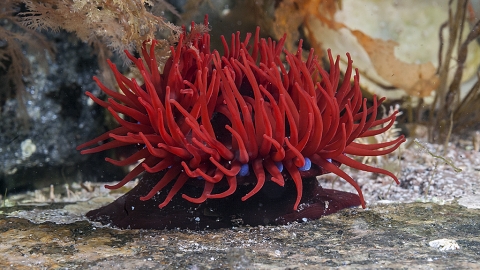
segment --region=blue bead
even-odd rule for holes
[[[249,174],[249,168],[248,164],[242,164],[239,172],[239,176],[248,176]]]
[[[311,160],[309,158],[305,158],[305,162],[304,166],[300,167],[299,166],[299,171],[307,171],[311,169]]]
[[[280,172],[284,171],[283,170],[283,164],[280,162],[275,162],[275,164]]]

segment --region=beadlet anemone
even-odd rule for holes
[[[341,81],[338,56],[335,61],[328,50],[330,72],[325,71],[311,49],[306,61],[302,60],[302,41],[295,55],[283,49],[285,36],[277,42],[270,39],[260,39],[258,27],[252,40],[249,32],[242,42],[239,32],[232,34],[230,43],[222,36],[223,56],[216,50],[210,51],[210,35],[192,23],[191,33],[184,30],[160,73],[155,54],[156,40],[143,42],[142,59],[125,52],[141,73],[144,81],[143,85],[122,75],[109,60],[121,93],[109,89],[94,77],[100,88],[110,98],[104,101],[87,92],[88,96],[111,113],[121,126],[77,147],[83,155],[130,145],[139,145],[138,151],[123,160],[105,159],[110,163],[120,166],[139,164],[117,184],[105,186],[110,189],[118,189],[139,175],[140,179],[137,186],[111,204],[86,214],[89,219],[122,228],[152,228],[156,229],[185,228],[198,229],[228,227],[236,225],[282,224],[316,218],[335,212],[343,208],[365,204],[361,189],[354,179],[338,167],[342,164],[361,170],[388,175],[398,183],[397,178],[389,171],[360,163],[349,156],[375,156],[390,153],[406,140],[402,136],[392,141],[366,145],[355,142],[356,138],[372,136],[383,133],[393,125],[397,113],[383,119],[377,119],[377,110],[384,99],[373,98],[372,106],[368,108],[366,98],[362,97],[357,69],[351,84],[352,62],[348,53],[348,66]],[[359,195],[320,187],[315,176],[332,172],[354,186]],[[202,28],[209,26],[206,17]]]

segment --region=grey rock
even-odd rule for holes
[[[82,156],[74,147],[101,134],[107,130],[104,126],[104,110],[92,102],[83,94],[88,91],[100,96],[100,90],[91,78],[99,69],[97,57],[89,45],[77,39],[74,35],[64,32],[58,33],[46,33],[48,40],[53,43],[56,50],[55,56],[35,50],[24,44],[24,53],[31,66],[31,73],[23,78],[26,90],[23,96],[6,100],[2,107],[0,122],[0,189],[3,193],[6,188],[10,192],[15,192],[24,189],[32,189],[51,184],[60,184],[65,182],[67,178],[82,181],[97,178],[107,177],[102,171],[105,167],[94,169],[83,169],[88,166],[87,158],[92,158],[109,166],[106,162],[97,160],[103,158],[101,154],[90,157]]]

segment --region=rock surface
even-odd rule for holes
[[[79,218],[79,209],[92,207],[85,203],[74,205],[55,204],[41,207],[20,207],[12,214],[13,208],[2,208],[11,212],[0,214],[0,269],[98,269],[102,268],[119,269],[315,269],[323,268],[368,269],[385,267],[422,269],[441,268],[465,269],[478,267],[478,258],[480,254],[480,237],[477,232],[480,221],[480,210],[466,208],[456,204],[440,205],[432,203],[380,204],[366,210],[350,209],[307,223],[273,227],[244,227],[200,232],[190,231],[119,230],[97,226]],[[458,244],[458,249],[443,251],[428,243],[440,239],[450,239]],[[35,219],[39,212],[48,212],[49,218],[40,221]],[[28,213],[37,210],[30,218],[8,217]],[[56,224],[62,220],[75,221],[67,224]]]
[[[0,129],[0,184],[0,190],[17,191],[27,189],[35,189],[54,183],[64,183],[67,179],[79,179],[86,176],[90,170],[80,171],[88,166],[82,164],[87,158],[81,155],[75,150],[76,146],[104,132],[104,113],[101,107],[94,105],[84,93],[89,90],[96,94],[100,92],[92,77],[99,69],[97,57],[90,46],[69,33],[63,31],[58,33],[46,33],[47,38],[54,48],[56,52],[55,56],[32,49],[25,45],[25,53],[31,67],[31,73],[23,78],[27,93],[18,94],[16,98],[9,99],[1,106]],[[96,156],[97,161],[103,158]]]

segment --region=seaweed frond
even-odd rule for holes
[[[26,46],[39,51],[45,51],[53,55],[54,49],[48,41],[43,36],[32,30],[24,26],[17,15],[20,9],[21,0],[7,0],[0,3],[0,79],[2,82],[0,89],[0,115],[3,110],[3,106],[8,99],[15,97],[18,101],[17,117],[25,120],[28,118],[25,107],[25,99],[26,91],[22,76],[30,74],[30,62],[26,59],[24,51]]]
[[[164,19],[149,12],[146,8],[159,3],[159,1],[131,0],[82,0],[78,1],[68,0],[64,1],[52,0],[34,1],[26,1],[27,12],[22,13],[24,24],[30,28],[35,29],[48,29],[54,31],[61,29],[75,33],[81,40],[91,43],[100,42],[106,44],[112,50],[118,52],[140,50],[143,41],[155,39],[157,31],[166,30],[170,31],[172,37],[176,37],[181,30],[181,28],[172,24]]]

